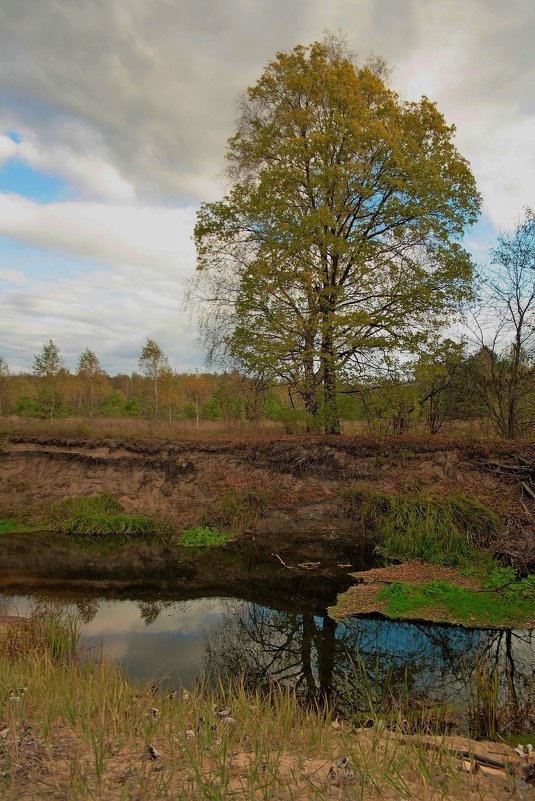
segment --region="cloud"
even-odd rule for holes
[[[447,0],[291,0],[275,6],[272,0],[211,0],[210,4],[152,0],[4,0],[0,5],[0,166],[14,157],[41,172],[65,178],[72,193],[61,202],[37,203],[16,195],[0,195],[0,235],[42,250],[42,277],[35,257],[30,265],[21,257],[1,257],[3,292],[0,308],[0,333],[15,367],[24,366],[49,336],[58,340],[69,362],[86,344],[100,352],[109,370],[132,369],[144,337],[154,337],[178,367],[200,366],[202,359],[194,344],[195,333],[181,311],[182,283],[195,269],[191,236],[197,204],[220,196],[225,143],[235,124],[237,94],[257,79],[266,63],[280,50],[320,38],[325,28],[342,30],[362,60],[375,51],[393,64],[393,85],[404,97],[417,98],[423,91],[436,101],[450,123],[456,123],[459,149],[470,161],[483,196],[485,213],[496,227],[508,226],[527,204],[535,207],[535,112],[533,42],[535,35],[535,4],[530,0]],[[17,143],[8,132],[20,134]]]
[[[70,254],[75,257],[94,260],[109,265],[134,265],[145,271],[173,270],[175,281],[193,272],[195,260],[194,248],[191,240],[195,217],[195,209],[191,207],[181,208],[129,205],[109,205],[96,203],[66,202],[42,204],[14,194],[0,194],[0,234],[31,245]]]
[[[5,290],[0,300],[0,338],[8,347],[3,354],[15,369],[27,368],[33,355],[50,336],[61,346],[69,366],[73,367],[82,349],[87,346],[96,350],[106,369],[112,372],[135,370],[139,352],[147,335],[157,340],[177,369],[190,370],[202,365],[202,356],[196,344],[196,333],[183,307],[184,284],[193,273],[195,260],[192,239],[194,209],[124,206],[76,202],[41,204],[13,195],[0,195],[0,233],[15,240],[75,257],[71,268],[66,271],[63,261],[60,274],[24,281],[24,253],[13,267],[3,266],[0,276],[13,285]],[[53,265],[48,260],[47,271],[53,270]]]
[[[525,198],[512,180],[504,187],[503,174],[516,174],[518,161],[524,163],[525,183],[535,184],[532,160],[512,153],[506,142],[521,135],[535,115],[535,63],[531,56],[535,30],[535,5],[529,0],[514,0],[506,5],[496,0],[429,0],[423,4],[420,0],[289,0],[274,13],[272,0],[212,0],[211,4],[144,0],[46,0],[6,0],[0,6],[0,98],[4,103],[0,124],[19,127],[24,133],[21,151],[33,164],[65,174],[85,196],[131,203],[136,195],[144,202],[185,203],[212,199],[218,195],[225,143],[234,126],[236,95],[257,78],[265,64],[278,50],[321,37],[324,28],[341,29],[363,59],[373,51],[386,56],[395,67],[394,83],[405,95],[416,96],[424,91],[437,100],[450,121],[457,122],[460,148],[473,164],[490,213],[497,219],[517,213]],[[499,206],[492,199],[501,196]]]
[[[18,146],[16,142],[6,135],[0,134],[0,167],[8,160],[16,154]]]

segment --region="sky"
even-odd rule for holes
[[[456,128],[456,145],[470,163],[484,201],[481,221],[466,234],[465,243],[478,263],[484,264],[499,231],[512,228],[527,205],[535,208],[535,2],[528,0],[304,0],[0,0],[0,352],[13,371],[30,370],[34,355],[50,337],[60,346],[67,367],[74,370],[80,353],[89,346],[109,373],[133,371],[146,338],[155,339],[178,371],[203,370],[204,358],[191,317],[183,302],[185,288],[195,269],[195,249],[191,238],[198,204],[222,197],[225,143],[235,127],[238,94],[254,83],[276,52],[321,39],[325,30],[341,31],[362,62],[373,54],[385,57],[393,69],[391,84],[406,100],[428,95]]]

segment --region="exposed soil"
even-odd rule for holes
[[[496,472],[491,465],[518,459],[535,461],[535,445],[509,447],[502,443],[458,443],[439,439],[340,437],[289,437],[269,442],[221,442],[94,440],[15,436],[3,445],[0,454],[0,514],[38,521],[53,501],[72,496],[112,492],[128,513],[156,514],[172,519],[178,528],[198,523],[219,524],[224,500],[245,490],[261,493],[263,504],[249,512],[241,524],[241,531],[231,547],[196,556],[160,546],[136,545],[102,557],[68,548],[66,543],[38,533],[4,535],[0,552],[0,586],[14,586],[21,575],[39,577],[45,581],[106,581],[112,584],[153,581],[158,586],[196,581],[201,586],[231,581],[238,552],[249,582],[251,569],[267,562],[272,572],[275,562],[291,581],[316,569],[318,577],[328,578],[339,563],[363,568],[374,544],[355,531],[355,524],[337,497],[340,489],[360,482],[389,493],[416,489],[439,495],[457,492],[469,493],[504,515],[520,509],[521,489],[516,476]],[[297,567],[304,562],[320,563],[319,567]],[[524,506],[534,503],[525,497]]]

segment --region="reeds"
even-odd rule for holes
[[[469,671],[467,677],[468,699],[468,721],[470,734],[477,739],[494,739],[520,733],[532,734],[535,726],[535,674],[531,678],[531,686],[526,687],[520,695],[516,688],[514,671],[508,664],[500,670],[495,662],[488,660],[481,660]]]

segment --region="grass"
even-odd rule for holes
[[[81,539],[100,541],[112,538],[118,542],[141,539],[164,538],[170,537],[173,529],[170,521],[152,516],[135,514],[126,514],[116,499],[110,493],[103,493],[97,496],[87,496],[66,498],[52,505],[48,517],[48,523],[61,533]]]
[[[22,522],[15,518],[11,517],[0,517],[0,534],[13,533],[19,533],[32,531],[35,527],[31,524]]]
[[[473,590],[444,581],[436,581],[423,584],[414,584],[402,582],[392,582],[378,592],[377,602],[386,602],[386,612],[390,617],[397,618],[414,617],[418,613],[427,619],[436,618],[437,612],[441,620],[445,616],[458,622],[473,626],[510,626],[520,627],[528,624],[535,625],[535,577],[531,576],[499,592],[494,591],[490,592]]]
[[[488,567],[489,560],[483,553],[500,530],[501,522],[498,515],[473,498],[463,495],[436,498],[418,493],[403,495],[391,495],[360,487],[354,487],[341,492],[340,497],[347,510],[366,530],[375,532],[378,538],[377,552],[387,558],[403,562],[418,559],[430,563],[473,569],[476,564],[483,564]]]
[[[227,531],[222,531],[202,525],[198,525],[189,528],[183,531],[180,536],[179,541],[182,546],[192,548],[207,548],[216,547],[224,544],[231,539],[231,534]]]
[[[348,797],[359,800],[410,798],[443,799],[463,798],[469,801],[481,798],[478,779],[459,772],[455,759],[440,742],[429,749],[415,724],[409,730],[417,736],[406,740],[407,727],[406,710],[389,714],[387,732],[381,710],[371,718],[372,727],[355,730],[351,722],[334,720],[329,707],[300,707],[293,691],[276,686],[266,693],[248,694],[238,682],[233,688],[208,693],[200,687],[191,692],[168,693],[152,685],[130,685],[117,667],[99,659],[81,661],[65,651],[62,657],[47,640],[39,640],[39,646],[15,650],[0,636],[0,694],[2,729],[0,744],[0,794],[5,801],[51,799],[104,799],[111,801],[141,798],[145,801],[224,801],[294,800],[321,801]],[[340,785],[334,762],[342,757],[350,769],[347,786]],[[512,791],[506,780],[504,790],[493,786],[494,798],[505,799]],[[365,684],[362,693],[376,701]],[[348,681],[360,682],[358,673]]]

